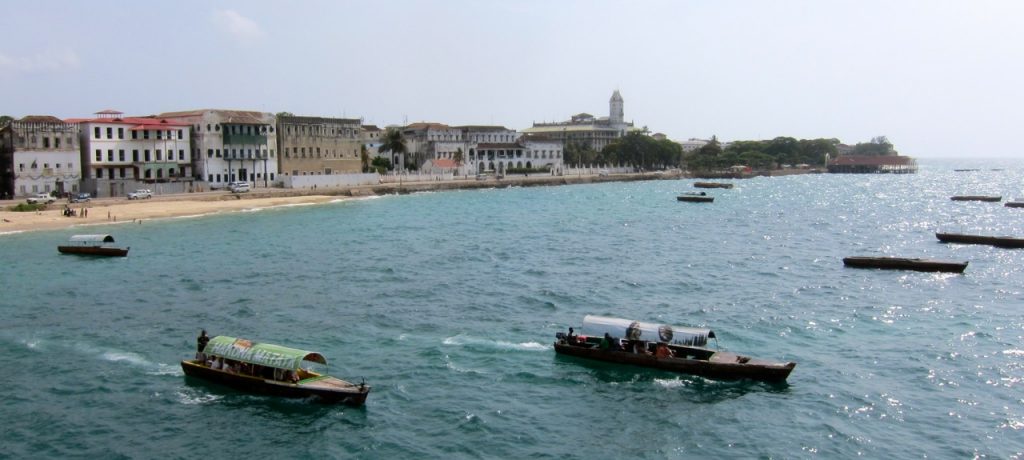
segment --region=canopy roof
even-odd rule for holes
[[[114,239],[112,235],[106,234],[85,234],[83,235],[74,235],[69,238],[69,241],[74,242],[86,242],[109,243],[113,243]]]
[[[600,337],[607,333],[616,338],[632,338],[645,341],[656,341],[679,345],[704,347],[709,338],[715,338],[715,333],[711,329],[701,328],[685,327],[635,321],[625,319],[587,315],[584,319],[581,334]]]
[[[263,343],[257,343],[244,339],[225,336],[218,336],[211,339],[204,349],[204,353],[225,358],[274,368],[294,370],[298,368],[302,361],[310,361],[327,365],[326,359],[320,353]]]

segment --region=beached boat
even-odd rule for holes
[[[1020,208],[1024,208],[1024,199],[1019,198],[1013,201],[1009,201],[1004,204],[1005,207]]]
[[[784,382],[797,364],[790,362],[774,362],[706,348],[708,339],[716,337],[710,329],[682,327],[633,321],[624,319],[587,315],[584,320],[580,335],[571,337],[562,332],[556,333],[555,351],[559,354],[612,363],[638,366],[694,375],[716,380],[737,380],[746,379],[770,382]],[[605,334],[611,337],[611,341],[605,341]]]
[[[58,246],[58,251],[63,254],[69,254],[95,256],[118,257],[123,257],[127,255],[130,247],[122,248],[115,247],[108,245],[115,242],[114,238],[110,235],[104,234],[89,234],[85,235],[74,235],[69,238],[68,244]]]
[[[182,360],[181,365],[186,376],[198,378],[226,385],[240,390],[269,395],[296,398],[313,398],[324,403],[342,403],[353,406],[363,405],[371,388],[364,383],[356,384],[322,373],[310,370],[311,363],[317,363],[326,367],[328,361],[319,353],[224,336],[211,338],[204,350],[205,359]]]
[[[733,188],[733,184],[729,183],[709,182],[695,182],[693,187],[700,188],[716,188],[729,189]]]
[[[845,266],[860,268],[899,269],[932,272],[945,272],[962,273],[968,265],[967,261],[962,262],[954,261],[913,258],[885,257],[858,257],[847,257],[843,259]]]
[[[714,196],[709,196],[704,192],[697,193],[695,192],[688,192],[677,196],[677,201],[690,202],[714,202]]]
[[[951,233],[945,233],[937,232],[936,237],[941,241],[947,243],[976,244],[988,245],[1005,248],[1024,248],[1024,238],[1020,238],[1005,236],[1000,237]]]
[[[995,196],[973,195],[959,195],[957,196],[952,196],[950,199],[953,201],[973,201],[994,202],[998,202],[1002,200],[1002,196]]]

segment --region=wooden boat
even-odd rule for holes
[[[1020,208],[1024,208],[1024,199],[1019,198],[1013,201],[1009,201],[1004,204],[1005,207]]]
[[[700,188],[718,188],[729,189],[733,188],[733,184],[729,183],[707,182],[695,182],[693,187]]]
[[[95,256],[122,257],[127,256],[130,247],[122,248],[114,247],[107,245],[115,242],[111,235],[101,234],[91,234],[87,235],[74,235],[70,237],[68,245],[58,245],[58,251],[63,254],[69,254]]]
[[[945,272],[962,273],[968,265],[967,261],[962,262],[913,258],[882,257],[847,257],[842,260],[846,266],[860,268],[901,269],[931,272]]]
[[[715,337],[711,329],[689,328],[638,322],[629,320],[589,315],[585,317],[581,335],[572,337],[560,332],[556,334],[555,351],[559,354],[612,363],[638,366],[700,376],[716,380],[737,380],[746,379],[770,382],[784,382],[797,364],[792,362],[774,362],[706,348],[707,340]],[[601,343],[607,333],[612,338],[610,347],[603,349]],[[657,349],[663,346],[669,353],[662,354]],[[624,344],[620,337],[630,338]]]
[[[303,398],[311,397],[323,403],[341,403],[353,406],[363,405],[371,388],[364,383],[356,384],[322,373],[309,370],[306,362],[327,365],[326,359],[319,353],[224,336],[218,336],[210,339],[203,352],[207,359],[182,360],[181,365],[186,376],[203,379],[245,391],[282,397]]]
[[[952,196],[950,199],[953,201],[974,201],[993,202],[997,202],[1001,201],[1002,197],[1000,196],[994,196],[972,195],[961,195],[957,196]]]
[[[947,243],[976,244],[988,245],[1005,248],[1024,248],[1024,238],[987,236],[937,232],[936,237],[941,241]]]
[[[681,195],[677,196],[677,201],[690,202],[714,202],[714,196],[709,196],[704,192],[697,193],[695,192],[688,192]]]

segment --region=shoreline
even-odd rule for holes
[[[50,204],[46,210],[33,212],[10,212],[8,208],[25,200],[7,200],[0,203],[0,237],[29,232],[69,229],[75,227],[95,227],[105,225],[118,225],[150,220],[202,217],[221,213],[289,206],[322,204],[346,199],[394,194],[405,194],[430,191],[516,187],[569,185],[608,182],[622,182],[648,180],[673,180],[687,177],[680,172],[668,173],[634,173],[603,176],[552,176],[516,177],[478,181],[473,179],[436,182],[419,182],[308,189],[257,188],[248,193],[238,194],[222,191],[165,195],[143,200],[128,200],[122,197],[96,199],[86,203],[70,203],[60,201]],[[69,217],[62,215],[65,204],[80,213],[76,216]],[[87,210],[86,217],[81,216],[82,209]]]

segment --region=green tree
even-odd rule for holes
[[[369,157],[367,148],[365,144],[360,146],[360,158],[362,170],[363,174],[369,172]]]
[[[457,168],[461,167],[463,163],[464,159],[464,155],[462,150],[460,146],[453,154],[453,160],[455,163]]]
[[[391,126],[386,131],[382,139],[382,144],[379,150],[382,153],[390,153],[394,155],[400,155],[404,156],[407,152],[407,149],[404,138],[400,130]]]
[[[859,143],[855,145],[853,153],[857,155],[874,155],[876,156],[891,155],[895,154],[893,146],[889,141],[886,136],[878,136],[871,139],[871,141],[867,143]]]
[[[5,126],[14,120],[13,116],[3,115],[1,116],[0,117],[0,128],[1,128]]]
[[[378,173],[382,174],[386,171],[389,171],[393,169],[393,165],[389,159],[382,157],[375,157],[371,163],[372,166]]]

